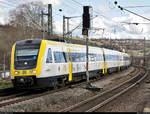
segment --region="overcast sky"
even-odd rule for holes
[[[104,28],[105,30],[103,36],[109,38],[141,38],[146,37],[146,39],[150,39],[150,34],[149,36],[150,30],[150,24],[144,24],[134,25],[124,24],[121,22],[136,23],[134,22],[141,23],[150,23],[149,21],[125,11],[122,11],[115,6],[114,4],[114,0],[41,0],[45,5],[49,3],[51,3],[53,8],[53,20],[55,21],[56,31],[56,32],[61,34],[62,32],[62,21],[63,15],[68,16],[82,16],[83,10],[83,6],[88,5],[92,6],[93,10],[93,14],[94,20],[93,18],[92,26],[95,28]],[[148,7],[143,7],[127,8],[127,9],[143,16],[150,19],[150,0],[117,0],[118,4],[123,7],[136,6],[146,6]],[[0,24],[4,24],[8,22],[8,12],[12,9],[16,7],[20,4],[29,2],[34,1],[41,1],[39,0],[0,0]],[[74,18],[70,20],[70,30],[71,30],[77,26],[82,22],[82,18],[78,18]],[[90,33],[89,37],[92,38],[98,38],[102,36],[103,31],[101,30],[91,30]],[[82,36],[81,28],[76,30],[73,33],[74,36]],[[59,9],[62,9],[62,12],[59,11]],[[98,15],[97,17],[95,16]]]

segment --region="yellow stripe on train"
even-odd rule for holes
[[[72,62],[69,62],[69,81],[72,81]]]
[[[13,76],[15,76],[14,71],[14,60],[15,52],[15,48],[16,44],[14,44],[12,48],[11,59],[11,76],[15,77]]]
[[[103,74],[107,73],[107,62],[103,61]]]
[[[120,60],[118,63],[118,69],[120,72]]]
[[[107,62],[105,62],[105,73],[107,73]]]
[[[103,60],[102,64],[103,62],[103,74],[105,74],[105,62]]]
[[[70,49],[68,47],[67,52],[69,55],[69,77],[68,81],[72,81],[72,63],[70,57]]]

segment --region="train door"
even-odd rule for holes
[[[52,50],[49,46],[47,49],[46,47],[45,58],[43,64],[42,68],[43,66],[43,73],[42,73],[44,77],[49,77],[54,76],[55,70],[53,67],[53,58],[52,54],[53,56]]]

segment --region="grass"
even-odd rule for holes
[[[13,86],[11,82],[0,82],[0,88],[5,88],[12,87]]]

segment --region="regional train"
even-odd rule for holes
[[[54,87],[68,83],[83,79],[86,79],[86,46],[84,45],[66,43],[48,40],[32,39],[28,39],[30,40],[24,40],[18,41],[13,45],[11,55],[11,79],[14,87],[17,88],[37,88]],[[123,69],[128,67],[131,63],[131,59],[129,55],[125,53],[117,51],[104,48],[95,47],[89,46],[89,52],[88,56],[89,58],[88,69],[90,74],[90,78],[98,74],[98,73],[103,74],[109,73]]]

